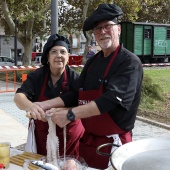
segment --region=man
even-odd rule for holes
[[[85,129],[83,137],[80,141],[80,156],[84,158],[90,168],[104,169],[107,168],[109,161],[109,157],[98,155],[96,152],[97,147],[105,143],[111,143],[124,144],[132,141],[131,131],[134,127],[137,111],[140,101],[142,84],[143,70],[141,62],[137,56],[126,49],[119,42],[119,37],[122,29],[118,23],[118,17],[123,14],[122,10],[116,4],[100,4],[98,8],[94,11],[90,17],[85,20],[83,28],[84,32],[92,29],[96,40],[102,50],[95,55],[95,56],[88,60],[79,78],[78,86],[79,92],[77,93],[70,93],[60,97],[41,103],[37,103],[43,110],[50,109],[46,113],[52,115],[52,121],[61,127],[65,126],[71,121],[81,119]],[[80,105],[69,110],[58,108],[49,109],[53,107],[71,107],[74,103],[74,106],[77,100]],[[111,153],[113,148],[109,147],[105,147],[102,151],[106,153]]]
[[[95,55],[95,52],[93,50],[93,46],[89,45],[88,48],[89,46],[88,51],[86,55],[86,58],[87,60]]]

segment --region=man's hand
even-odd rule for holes
[[[47,111],[46,112],[47,115],[51,116],[51,118],[52,122],[56,124],[60,127],[61,127],[61,128],[65,126],[69,123],[71,122],[67,119],[68,108],[53,108]]]

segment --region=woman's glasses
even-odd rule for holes
[[[49,53],[51,56],[55,56],[59,54],[64,55],[68,54],[67,53],[67,51],[65,50],[58,50],[60,51],[56,50],[52,49],[54,50],[50,50]]]

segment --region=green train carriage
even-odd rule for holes
[[[135,23],[129,22],[121,22],[121,35],[120,40],[123,44],[125,48],[134,53],[141,59],[142,63],[157,63],[170,62],[170,24],[161,24],[153,23],[133,22]]]

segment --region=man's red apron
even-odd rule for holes
[[[81,120],[76,120],[76,121],[69,123],[66,127],[66,141],[67,139],[66,148],[66,155],[72,155],[79,156],[79,140],[82,136],[84,132],[84,128],[82,125]],[[35,120],[35,135],[37,147],[37,153],[43,155],[47,155],[46,144],[48,132],[49,125],[48,127],[48,122],[44,122],[37,120]],[[59,140],[59,148],[60,156],[63,156],[64,150],[64,149],[63,128],[60,128],[60,127],[56,125],[56,135],[58,136]],[[45,96],[44,95],[45,90],[48,80],[49,73],[48,73],[43,84],[43,85],[38,101],[44,101],[49,99]],[[64,81],[62,84],[62,90],[64,91],[66,85],[68,80],[67,79],[67,74],[65,69],[64,74]]]
[[[85,159],[85,160],[89,167],[91,167],[99,169],[106,169],[108,166],[109,161],[109,157],[98,155],[96,152],[97,147],[103,144],[108,143],[113,143],[113,138],[108,138],[107,136],[115,134],[119,134],[119,138],[121,139],[122,144],[133,141],[132,140],[131,134],[130,132],[126,132],[118,127],[108,113],[107,113],[96,116],[95,116],[88,118],[82,119],[82,122],[85,129],[85,132],[82,139],[80,141],[80,156]],[[103,91],[103,84],[101,84],[99,89],[95,90],[87,90],[85,91],[79,90],[79,105],[82,105],[83,103],[87,103],[94,100],[102,95]],[[107,76],[109,70],[119,50],[120,46],[119,46],[114,53],[105,71],[103,79]],[[100,151],[106,153],[111,153],[111,145],[109,148],[109,146],[101,149]]]

